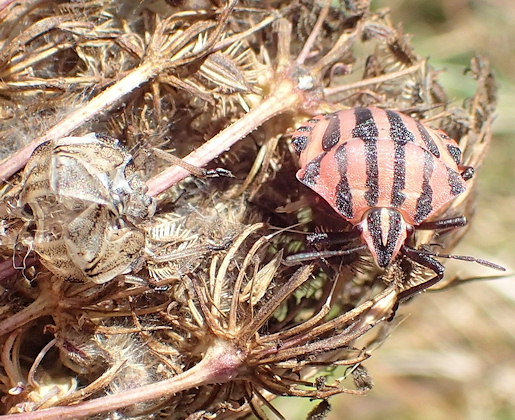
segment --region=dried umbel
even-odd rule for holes
[[[25,168],[18,205],[30,213],[26,216],[28,224],[33,221],[36,228],[31,246],[48,269],[58,276],[75,281],[88,280],[97,283],[103,283],[122,273],[126,273],[139,264],[144,244],[144,234],[133,225],[152,216],[155,210],[155,201],[145,194],[145,185],[135,170],[132,158],[116,141],[91,134],[81,137],[68,137],[43,143],[36,148]]]

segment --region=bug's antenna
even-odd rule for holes
[[[506,271],[506,268],[492,262],[482,259],[477,258],[470,256],[459,255],[449,254],[442,254],[430,251],[418,250],[416,251],[420,254],[437,257],[441,258],[461,260],[462,261],[474,262],[487,267],[497,270],[502,271]]]
[[[429,222],[425,222],[421,223],[417,226],[416,225],[416,230],[439,230],[455,228],[464,227],[467,223],[467,219],[463,216],[459,216],[461,217],[456,217]]]

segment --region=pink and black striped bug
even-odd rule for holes
[[[445,268],[434,256],[474,261],[498,269],[503,268],[486,261],[464,256],[442,255],[408,246],[407,241],[416,229],[434,230],[461,227],[467,223],[465,217],[457,217],[433,221],[429,221],[439,210],[467,189],[466,181],[472,177],[474,170],[461,164],[461,151],[457,143],[442,131],[433,129],[402,113],[373,107],[359,107],[330,114],[315,116],[295,131],[292,137],[292,143],[299,156],[300,168],[297,174],[298,180],[321,196],[344,219],[354,226],[350,232],[312,234],[307,238],[311,242],[331,244],[348,242],[361,237],[361,245],[346,250],[309,252],[289,256],[288,261],[298,261],[356,253],[368,248],[377,266],[384,269],[400,254],[434,271],[436,275],[429,280],[402,292],[399,296],[400,300],[435,284],[443,278]]]

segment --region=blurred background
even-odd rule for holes
[[[503,279],[476,281],[449,290],[423,294],[400,309],[405,319],[365,364],[374,381],[374,387],[367,396],[340,395],[330,400],[332,407],[328,420],[442,420],[452,419],[483,420],[488,419],[515,420],[515,278],[508,276]],[[442,71],[439,80],[447,91],[451,105],[460,103],[474,92],[475,83],[463,74],[475,52],[489,57],[494,70],[498,86],[498,108],[490,152],[485,163],[479,172],[479,189],[477,211],[469,232],[454,252],[484,258],[505,265],[511,275],[515,266],[515,0],[374,0],[373,9],[390,8],[393,24],[401,24],[406,32],[412,35],[413,46],[420,56],[430,58],[431,66]],[[447,263],[447,275],[455,275],[461,278],[496,275],[493,271],[476,264],[453,261]],[[287,419],[304,419],[311,403],[297,399],[283,399],[276,404]]]

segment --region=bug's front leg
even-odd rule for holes
[[[430,269],[436,273],[436,275],[430,279],[401,292],[398,296],[398,302],[400,303],[413,295],[422,291],[434,285],[444,278],[445,267],[430,255],[404,245],[401,248],[401,253],[416,262]]]
[[[445,269],[443,265],[429,255],[424,254],[417,250],[403,245],[401,248],[401,253],[416,262],[434,271],[437,275],[426,281],[402,291],[397,297],[397,301],[392,309],[391,315],[388,319],[389,322],[393,319],[400,304],[402,302],[406,300],[415,294],[420,292],[432,286],[442,280]]]

